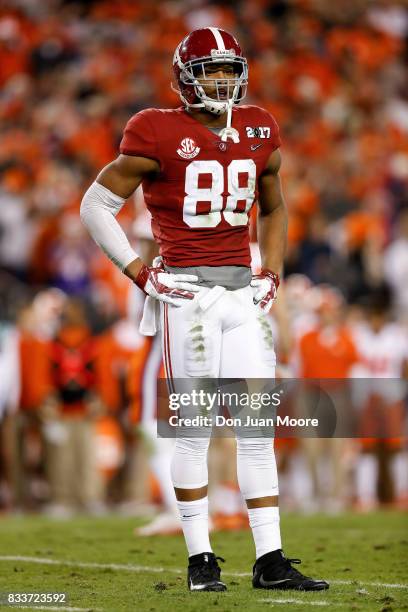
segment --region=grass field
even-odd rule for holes
[[[230,612],[243,608],[247,611],[274,609],[304,611],[314,607],[345,611],[390,611],[408,610],[408,517],[400,513],[389,512],[368,515],[314,516],[285,516],[281,522],[287,556],[303,558],[303,572],[332,581],[330,591],[316,593],[252,590],[250,578],[253,560],[253,547],[249,531],[217,533],[212,536],[214,552],[226,559],[223,569],[223,576],[229,588],[226,593],[189,593],[186,589],[186,556],[181,536],[137,538],[131,534],[136,521],[114,517],[96,519],[82,518],[62,522],[50,521],[40,517],[20,518],[0,517],[0,592],[67,592],[69,600],[64,606],[51,609],[80,610],[171,612],[207,611]],[[10,607],[0,606],[1,610],[11,611]]]

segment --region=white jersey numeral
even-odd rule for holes
[[[221,164],[217,160],[207,161],[201,161],[197,160],[190,163],[186,168],[185,187],[186,195],[184,199],[183,214],[183,220],[191,227],[215,227],[221,222],[221,212],[223,201],[223,169]],[[210,212],[203,215],[197,215],[197,206],[198,202],[211,202]],[[207,188],[199,187],[199,177],[204,174],[211,174],[212,183],[211,187]]]
[[[256,171],[256,166],[254,160],[249,159],[245,160],[233,160],[228,167],[228,188],[229,194],[224,212],[224,217],[229,224],[235,226],[242,225],[246,225],[248,221],[248,213],[253,203],[255,195]],[[247,173],[247,185],[244,187],[239,187],[239,173]],[[245,209],[241,212],[237,212],[238,201],[245,201]]]
[[[197,160],[190,163],[186,168],[185,189],[186,195],[184,199],[183,214],[183,220],[188,225],[195,228],[216,227],[221,221],[221,213],[230,225],[235,226],[246,225],[248,221],[248,213],[253,203],[255,196],[256,174],[256,166],[254,161],[250,159],[234,160],[229,164],[227,171],[228,193],[225,209],[223,212],[224,174],[222,164],[215,160],[209,161]],[[210,202],[210,212],[203,214],[197,214],[197,208],[198,202]],[[200,175],[211,175],[212,187],[199,187]],[[240,174],[247,174],[246,186],[240,186]],[[240,201],[245,201],[245,208],[240,212],[236,210]]]

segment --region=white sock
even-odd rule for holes
[[[256,551],[256,559],[269,552],[282,548],[281,543],[280,528],[279,507],[275,506],[271,507],[264,507],[248,509],[249,522],[252,530]]]
[[[212,552],[212,550],[209,539],[208,512],[208,497],[192,501],[177,501],[179,511],[184,535],[189,556],[195,555],[205,552]]]

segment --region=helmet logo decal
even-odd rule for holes
[[[180,144],[180,148],[176,149],[179,156],[185,159],[191,159],[195,157],[199,154],[200,150],[193,138],[184,138]]]
[[[234,50],[234,49],[225,50],[213,49],[211,51],[211,56],[213,57],[230,58],[235,58],[236,54]]]

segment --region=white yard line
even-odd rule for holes
[[[165,572],[180,574],[184,574],[185,570],[176,568],[156,567],[140,565],[88,562],[59,560],[55,559],[37,557],[14,555],[0,555],[0,561],[8,561],[32,563],[39,564],[101,569],[110,569],[119,571],[160,573]],[[408,589],[408,584],[372,582],[366,582],[359,580],[352,581],[342,580],[333,580],[327,579],[330,584],[343,585],[359,585],[395,589]],[[238,577],[248,577],[253,575],[248,572],[223,572],[223,576]]]
[[[394,583],[368,582],[363,582],[357,579],[355,581],[337,580],[328,580],[331,584],[346,585],[355,585],[353,586],[362,585],[376,587],[388,588],[401,589],[408,589],[408,584]]]
[[[164,571],[169,571],[175,573],[182,573],[182,570],[174,568],[152,567],[148,566],[107,563],[71,561],[25,556],[9,556],[0,556],[0,561],[11,561],[32,563],[48,565],[54,565],[74,567],[92,568],[101,569],[109,569],[122,571],[139,572],[144,572],[162,573]]]
[[[299,605],[324,606],[328,606],[332,603],[325,601],[316,601],[314,600],[309,602],[302,599],[264,599],[266,598],[257,600],[257,601],[262,603],[279,604],[295,604]],[[336,606],[339,605],[343,605],[336,602]]]

